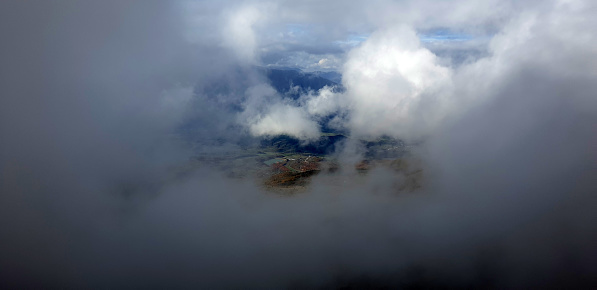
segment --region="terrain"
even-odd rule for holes
[[[209,153],[199,154],[193,158],[192,167],[201,166],[208,166],[214,168],[233,178],[253,178],[266,189],[272,192],[293,194],[302,191],[308,187],[312,178],[317,175],[322,174],[341,176],[348,173],[360,175],[365,175],[374,169],[382,168],[396,175],[400,182],[396,186],[396,192],[411,192],[420,188],[423,176],[422,166],[418,160],[410,151],[411,146],[399,140],[387,137],[380,138],[374,141],[354,140],[343,135],[327,133],[322,135],[318,141],[304,144],[299,140],[289,136],[281,135],[263,139],[259,144],[253,147],[241,148],[220,154]],[[346,142],[356,142],[363,151],[359,158],[352,162],[343,161],[336,150]]]
[[[193,168],[200,166],[215,168],[230,177],[239,178],[254,178],[257,182],[270,191],[282,193],[297,193],[308,187],[313,177],[320,174],[338,175],[347,174],[365,175],[376,168],[383,168],[397,175],[401,183],[397,185],[397,191],[413,191],[420,187],[422,176],[421,166],[409,149],[417,144],[407,144],[401,140],[385,136],[372,140],[362,140],[353,138],[342,130],[329,125],[330,120],[336,116],[337,112],[322,117],[318,122],[323,132],[317,140],[305,141],[286,135],[278,135],[262,137],[254,137],[240,134],[232,141],[225,138],[215,138],[210,141],[203,138],[192,139],[192,129],[201,127],[201,123],[189,123],[184,126],[188,130],[183,132],[197,148],[206,147],[196,142],[211,142],[211,146],[226,149],[197,152],[189,166]],[[304,72],[298,69],[286,68],[254,67],[252,73],[256,72],[270,84],[280,96],[289,100],[296,100],[310,91],[329,87],[336,91],[345,90],[340,83],[342,76],[335,72]],[[229,75],[211,82],[209,87],[197,87],[196,91],[214,95],[242,95],[241,87],[248,85],[228,81]],[[233,101],[216,103],[224,110],[235,111],[242,111],[242,98]],[[358,150],[347,162],[341,152],[348,143]],[[228,127],[224,131],[238,131],[237,127]],[[248,72],[239,70],[239,74]]]

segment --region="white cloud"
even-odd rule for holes
[[[421,47],[418,39],[414,31],[405,27],[399,27],[378,32],[374,34],[360,46],[350,52],[343,73],[343,82],[347,89],[346,96],[351,108],[350,126],[353,130],[353,134],[364,136],[374,136],[384,134],[403,137],[415,137],[426,134],[447,114],[448,104],[446,99],[450,89],[452,70],[438,64],[436,56],[426,49]]]
[[[226,24],[223,30],[223,45],[234,51],[239,60],[251,63],[256,61],[257,57],[258,42],[257,35],[254,29],[257,23],[264,20],[267,15],[263,13],[255,6],[244,6],[233,11],[226,15]]]
[[[315,121],[311,120],[309,115],[301,108],[285,104],[276,104],[269,107],[266,113],[255,118],[250,126],[250,130],[253,135],[260,136],[267,136],[283,134],[290,135],[305,140],[313,140],[319,138],[320,135],[319,126]]]
[[[317,92],[313,92],[303,97],[303,101],[309,114],[316,116],[324,116],[332,113],[344,107],[345,106],[343,98],[343,95],[339,94],[333,92],[332,88],[328,87],[325,87]]]
[[[264,84],[260,84],[247,89],[246,94],[247,97],[244,103],[244,110],[239,117],[240,124],[246,126],[251,134],[255,136],[267,136],[283,134],[290,135],[303,140],[312,140],[317,139],[320,135],[319,125],[306,110],[306,109],[284,101],[281,98],[271,86]]]

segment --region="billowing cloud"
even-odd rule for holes
[[[415,32],[406,28],[400,27],[379,32],[373,35],[359,47],[350,52],[343,71],[343,83],[347,89],[346,95],[351,105],[350,127],[355,134],[363,136],[372,136],[384,134],[408,137],[419,134],[425,134],[445,116],[447,108],[447,99],[451,90],[451,78],[452,72],[449,68],[441,66],[438,62],[435,55],[421,46]]]
[[[239,117],[239,122],[247,128],[252,135],[257,136],[273,136],[283,134],[290,135],[305,140],[313,140],[318,138],[320,134],[319,126],[304,109],[293,104],[286,100],[282,100],[275,90],[269,85],[262,84],[248,88],[246,92],[247,98],[243,104],[245,109]]]
[[[311,120],[309,115],[299,108],[293,106],[281,104],[275,104],[277,105],[269,106],[264,115],[258,116],[250,126],[251,133],[257,136],[271,136],[283,134],[287,134],[302,139],[310,140],[318,138],[320,134],[319,127],[315,121]]]

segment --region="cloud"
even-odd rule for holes
[[[282,134],[290,135],[305,140],[313,140],[319,138],[320,134],[319,126],[303,108],[298,106],[287,100],[283,100],[271,86],[263,84],[248,88],[246,92],[247,98],[243,104],[244,110],[239,117],[239,122],[244,126],[248,127],[250,133],[255,136],[272,136]]]
[[[451,70],[438,64],[435,55],[421,47],[414,31],[403,27],[395,29],[390,29],[373,35],[359,47],[350,52],[343,73],[343,83],[346,87],[347,91],[346,95],[351,103],[351,113],[350,126],[354,134],[362,136],[388,134],[388,135],[409,137],[418,134],[425,134],[438,122],[444,117],[447,104],[445,98],[450,93]]]
[[[304,106],[307,108],[308,113],[314,116],[322,117],[333,113],[341,109],[345,100],[341,99],[345,96],[335,93],[331,87],[325,87],[320,90],[316,92],[309,92],[311,93],[303,97]]]
[[[255,121],[250,126],[251,133],[257,136],[273,136],[283,134],[291,135],[300,139],[311,140],[319,138],[320,132],[318,124],[314,121],[300,108],[294,106],[279,104],[268,106],[268,111],[262,116],[257,117]]]
[[[0,111],[0,284],[5,287],[102,288],[181,287],[220,288],[416,287],[535,288],[555,287],[594,288],[597,265],[594,242],[597,238],[594,209],[597,107],[597,65],[596,6],[588,1],[468,2],[464,1],[282,2],[270,10],[259,10],[261,2],[199,2],[192,34],[179,6],[161,3],[110,2],[45,4],[19,1],[2,3],[0,32],[3,36]],[[226,141],[240,149],[242,134],[291,134],[305,140],[319,135],[316,119],[340,111],[337,121],[356,136],[375,137],[385,134],[424,139],[411,153],[421,160],[424,176],[423,189],[407,194],[397,188],[404,176],[382,167],[362,175],[349,170],[315,176],[309,189],[289,197],[265,192],[256,178],[234,179],[206,164],[189,173],[195,153],[227,148]],[[259,50],[267,45],[268,26],[260,23],[261,15],[272,25],[288,22],[312,22],[319,39],[340,40],[350,34],[371,35],[347,54],[343,79],[346,92],[338,93],[328,88],[306,94],[298,100],[286,100],[246,65],[259,59]],[[420,43],[416,33],[428,27],[493,31],[484,54],[452,67]],[[180,133],[180,125],[190,119],[194,139]],[[357,148],[340,160],[360,157]]]
[[[348,114],[345,126],[353,136],[360,138],[372,138],[387,135],[408,139],[420,138],[429,134],[451,113],[452,103],[457,102],[452,94],[452,83],[453,69],[443,66],[434,54],[422,46],[413,30],[403,26],[390,28],[375,33],[360,45],[349,52],[342,73],[342,82],[347,91],[334,93],[329,87],[302,97],[308,112],[315,117],[347,110]],[[325,59],[320,61],[325,63]]]
[[[227,23],[224,29],[223,34],[224,45],[234,51],[240,60],[250,62],[255,62],[257,59],[257,36],[254,30],[254,27],[258,21],[262,21],[264,16],[257,7],[247,6],[236,10],[227,15]]]

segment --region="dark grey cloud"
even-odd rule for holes
[[[595,214],[597,119],[595,58],[594,5],[585,1],[515,4],[444,2],[331,2],[272,3],[260,2],[199,2],[190,10],[189,3],[139,2],[12,2],[1,3],[2,67],[0,109],[0,285],[7,287],[217,288],[458,287],[492,288],[594,287],[597,268]],[[396,30],[395,15],[402,15],[408,32],[427,27],[490,27],[495,34],[486,53],[456,67],[440,62],[451,72],[448,102],[458,107],[432,129],[414,153],[422,160],[425,176],[424,189],[414,193],[399,193],[395,185],[404,177],[380,168],[363,175],[347,170],[315,176],[309,190],[288,198],[264,191],[257,180],[232,178],[206,165],[181,175],[194,151],[213,152],[240,145],[243,137],[251,138],[246,121],[269,112],[275,115],[287,109],[301,116],[351,106],[350,100],[327,90],[301,98],[307,105],[310,97],[324,97],[321,107],[298,107],[283,100],[252,67],[260,57],[256,51],[268,45],[267,23],[306,22],[320,25],[322,35],[329,31],[328,39],[343,39],[350,33],[386,29],[379,43],[392,45]],[[254,4],[262,8],[264,26],[257,19],[248,39],[255,41],[254,50],[237,49],[224,33],[227,16]],[[415,119],[435,111],[433,93],[429,92],[411,116]],[[378,118],[375,125],[396,132],[391,119]],[[344,163],[360,157],[348,149],[339,155]],[[362,91],[377,92],[368,82],[356,82]],[[191,26],[186,15],[189,10],[195,18]],[[393,94],[377,90],[389,99]],[[452,6],[454,13],[442,13]]]

